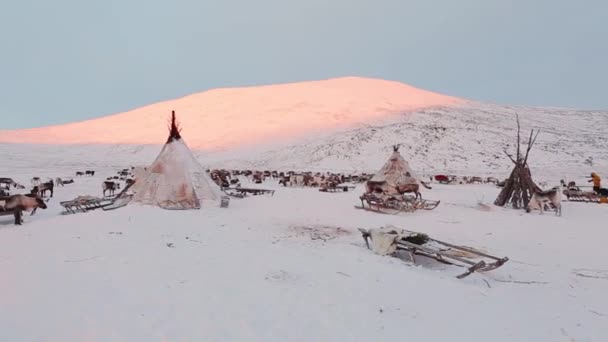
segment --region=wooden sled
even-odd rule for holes
[[[455,245],[428,237],[428,235],[421,233],[409,231],[404,231],[410,235],[400,238],[397,242],[397,250],[403,250],[409,253],[413,262],[416,263],[415,255],[420,255],[434,259],[442,263],[467,268],[465,272],[455,277],[461,279],[466,277],[475,272],[484,272],[496,269],[508,261],[508,257],[501,258],[480,252],[470,248]],[[368,249],[370,249],[371,234],[369,230],[359,228]]]
[[[578,189],[567,189],[562,192],[566,197],[568,201],[573,202],[597,203],[600,203],[601,197],[597,193],[593,192],[589,192]]]
[[[335,186],[323,186],[319,188],[319,191],[322,192],[348,192],[349,190],[353,190],[357,187],[354,186],[339,185]]]
[[[126,206],[131,200],[134,195],[126,193],[134,183],[129,183],[119,194],[112,197],[106,197],[100,198],[92,196],[80,196],[70,201],[59,202],[64,207],[65,211],[61,214],[74,214],[80,212],[87,212],[92,210],[101,209],[105,211],[120,208]]]
[[[236,187],[234,188],[225,188],[223,189],[224,193],[225,193],[230,196],[239,198],[243,198],[249,195],[253,195],[255,196],[265,194],[269,194],[273,197],[275,190],[248,188]]]
[[[361,206],[354,206],[357,208],[377,212],[381,212],[391,214],[395,214],[401,212],[413,212],[417,210],[433,210],[439,205],[440,201],[417,199],[413,196],[401,196],[397,195],[393,196],[389,195],[383,195],[379,196],[375,194],[365,194],[360,196]]]
[[[247,195],[245,194],[237,191],[233,188],[223,188],[222,191],[227,195],[231,197],[239,198],[243,198]]]
[[[64,207],[65,211],[61,214],[74,214],[80,212],[86,212],[102,208],[106,206],[110,206],[114,201],[110,199],[101,198],[90,196],[79,196],[71,201],[66,201],[60,202],[60,205]]]

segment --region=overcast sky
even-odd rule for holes
[[[2,2],[0,8],[0,128],[33,127],[106,115],[216,87],[268,84],[346,76],[364,76],[396,80],[440,93],[496,103],[608,109],[608,2],[601,0],[572,1],[558,0],[230,0],[215,1],[193,0],[111,0],[97,1],[65,0],[43,1],[20,0]]]

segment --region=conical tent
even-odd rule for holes
[[[208,176],[181,137],[180,132],[175,121],[175,113],[173,112],[169,139],[153,163],[148,167],[144,176],[140,176],[141,181],[137,180],[134,189],[134,201],[144,204],[155,205],[167,209],[199,209],[204,201],[219,201],[219,188]]]
[[[393,146],[393,152],[389,159],[383,166],[368,182],[368,188],[380,188],[384,192],[395,192],[398,185],[414,184],[418,184],[419,182],[418,178],[411,168],[409,164],[401,155],[398,150],[398,146]]]

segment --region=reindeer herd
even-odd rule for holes
[[[256,184],[261,184],[269,180],[277,181],[281,185],[287,187],[313,187],[326,188],[337,187],[345,183],[363,183],[371,179],[373,175],[368,173],[350,174],[344,173],[304,171],[306,172],[267,170],[244,170],[208,169],[206,171],[214,182],[222,188],[228,188],[232,186],[240,187],[240,179],[245,178]],[[61,187],[75,182],[73,178],[68,177],[49,179],[43,182],[39,176],[31,178],[32,190],[27,194],[10,195],[10,189],[26,189],[23,185],[16,183],[11,178],[0,178],[0,215],[15,214],[15,224],[21,224],[21,211],[30,211],[35,212],[36,208],[47,208],[43,198],[52,198],[57,186]],[[504,185],[504,181],[491,177],[443,175],[428,176],[429,181],[444,184],[494,184],[499,187]],[[126,187],[134,182],[133,173],[134,167],[118,170],[115,175],[106,178],[101,184],[103,196],[113,196],[116,190],[121,190],[121,181]],[[95,170],[75,171],[76,177],[95,176]],[[400,192],[412,192],[418,195],[418,189],[402,188]]]
[[[29,212],[33,215],[38,208],[46,209],[48,201],[54,196],[56,188],[74,183],[74,179],[70,177],[63,177],[49,178],[44,180],[40,177],[34,177],[30,180],[32,188],[28,193],[21,193],[11,194],[12,192],[24,190],[26,187],[14,181],[10,178],[0,178],[0,216],[13,215],[15,219],[14,223],[19,226],[23,221],[22,215],[24,211]],[[132,172],[134,168],[124,169],[117,172],[117,176],[108,177],[102,184],[102,192],[104,197],[114,195],[114,191],[121,188],[120,181],[124,181],[127,185],[134,182]],[[95,170],[75,171],[76,177],[90,176],[91,177],[95,176]]]
[[[374,175],[367,173],[351,174],[327,172],[314,172],[310,171],[300,172],[292,171],[282,172],[284,171],[236,170],[215,169],[211,170],[207,170],[212,180],[221,187],[227,188],[231,186],[240,184],[239,176],[247,178],[251,182],[258,184],[264,183],[267,179],[278,180],[280,185],[287,186],[309,187],[336,186],[343,183],[363,183],[370,179]],[[498,186],[505,182],[493,177],[466,176],[446,175],[435,175],[433,176],[427,176],[430,182],[436,182],[442,184],[494,184]]]
[[[364,182],[373,176],[366,173],[355,175],[327,172],[324,173],[320,172],[271,171],[267,170],[263,171],[253,170],[235,170],[215,169],[213,170],[207,170],[211,178],[216,184],[222,188],[227,188],[233,185],[240,186],[240,181],[239,177],[243,177],[256,184],[261,184],[269,180],[273,180],[284,186],[318,187],[329,186],[336,186],[340,184],[349,182],[354,183]]]

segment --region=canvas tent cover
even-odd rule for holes
[[[383,191],[390,192],[395,191],[395,187],[399,185],[412,184],[419,184],[418,178],[410,167],[408,162],[402,157],[397,148],[396,147],[389,159],[377,173],[370,179],[369,183],[373,184],[378,187],[382,188]]]
[[[199,209],[204,202],[219,202],[219,189],[206,173],[191,151],[179,135],[173,119],[173,123],[170,137],[158,156],[155,160],[147,169],[137,168],[136,182],[134,188],[135,194],[133,200],[139,203],[159,206],[166,209]]]

